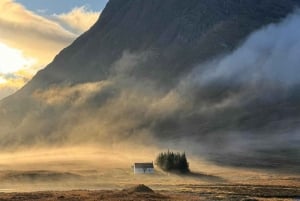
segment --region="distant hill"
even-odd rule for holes
[[[292,168],[300,164],[299,157],[300,149],[285,139],[282,144],[278,143],[283,136],[299,139],[293,134],[288,134],[297,129],[300,114],[298,86],[294,85],[286,89],[266,86],[267,94],[231,80],[214,82],[199,86],[188,83],[196,67],[198,75],[215,67],[210,63],[237,50],[253,32],[271,23],[278,23],[295,10],[300,4],[300,0],[163,0],[110,0],[95,25],[68,47],[61,51],[47,67],[39,72],[27,85],[13,95],[0,102],[0,143],[3,148],[19,146],[31,146],[36,144],[49,145],[58,144],[98,142],[104,144],[141,142],[145,137],[159,142],[157,146],[166,143],[182,146],[190,145],[187,149],[204,155],[209,159],[222,163],[245,166],[276,167]],[[255,94],[244,103],[225,106],[232,94],[240,97],[244,90]],[[278,92],[285,96],[277,96]],[[255,86],[259,89],[264,86]]]

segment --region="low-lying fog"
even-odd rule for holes
[[[134,162],[149,162],[154,161],[157,154],[164,150],[152,149],[123,147],[113,148],[112,150],[89,146],[82,147],[57,148],[49,149],[36,149],[2,153],[0,155],[0,192],[7,192],[37,191],[52,190],[92,189],[121,189],[132,185],[141,183],[146,184],[155,189],[183,189],[186,185],[199,184],[199,185],[229,183],[287,185],[300,185],[300,177],[291,175],[280,174],[276,174],[255,170],[243,169],[224,167],[220,167],[203,160],[196,160],[194,156],[187,154],[191,170],[193,174],[184,176],[182,175],[168,174],[155,167],[155,174],[151,175],[134,175],[131,167]]]

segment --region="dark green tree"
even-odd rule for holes
[[[185,173],[189,172],[189,165],[185,153],[178,153],[170,152],[168,149],[168,152],[163,152],[158,155],[156,159],[156,165],[162,169],[163,170],[169,172],[176,172]]]

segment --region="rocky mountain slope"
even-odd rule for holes
[[[219,54],[233,50],[237,45],[243,41],[248,34],[262,26],[272,22],[276,22],[284,17],[294,9],[297,1],[289,0],[264,1],[260,0],[228,0],[224,1],[216,0],[209,1],[205,0],[190,0],[186,2],[178,0],[167,0],[162,2],[157,0],[143,1],[133,1],[112,0],[108,4],[97,23],[91,29],[76,40],[72,45],[61,52],[49,66],[40,72],[25,88],[33,89],[43,86],[47,86],[64,82],[73,83],[96,81],[106,79],[110,72],[111,66],[120,58],[124,51],[133,52],[153,52],[155,55],[147,60],[146,64],[137,69],[139,75],[147,74],[148,78],[170,82],[174,82],[181,74],[189,71],[193,65],[203,62]]]

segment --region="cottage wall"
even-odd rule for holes
[[[134,166],[134,174],[153,174],[154,172],[154,168],[135,168]]]

